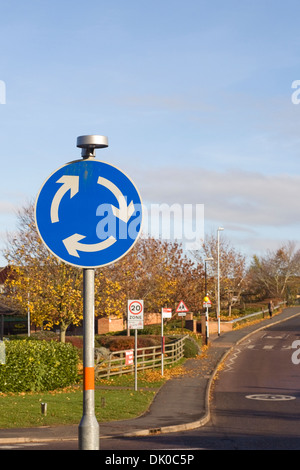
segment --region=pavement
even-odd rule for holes
[[[280,313],[253,325],[217,335],[210,336],[208,349],[200,357],[193,359],[188,359],[185,364],[186,374],[170,379],[160,388],[147,412],[141,416],[134,419],[100,423],[100,439],[124,436],[129,437],[150,435],[183,431],[194,429],[204,425],[210,420],[210,408],[209,397],[211,385],[220,364],[234,347],[250,335],[264,328],[300,315],[300,307],[291,307],[285,309]],[[42,442],[62,440],[78,440],[78,425],[71,426],[65,426],[12,429],[0,429],[0,445],[33,442]]]

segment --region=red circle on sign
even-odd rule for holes
[[[141,314],[143,310],[142,303],[138,301],[134,301],[129,304],[129,312],[132,314],[136,315]],[[132,311],[132,305],[134,304],[138,304],[140,309],[138,310],[140,311]]]

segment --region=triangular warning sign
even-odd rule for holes
[[[189,312],[189,310],[183,301],[181,300],[176,309],[176,313]]]

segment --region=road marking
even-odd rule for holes
[[[29,447],[34,446],[34,447],[39,446],[44,446],[47,444],[43,443],[39,443],[31,442],[33,443],[28,443],[5,445],[0,445],[0,450],[6,450],[21,449],[25,447]]]
[[[264,339],[282,339],[285,337],[283,336],[275,336],[267,335],[269,336],[265,336]]]
[[[246,398],[249,399],[255,400],[270,401],[287,401],[296,399],[296,397],[292,396],[285,395],[271,394],[256,394],[252,395],[247,395]]]
[[[235,361],[240,353],[241,353],[241,349],[237,349],[236,351],[231,358],[230,357],[226,365],[226,369],[224,369],[224,372],[233,372],[234,370],[233,366],[234,366]]]
[[[247,346],[247,350],[248,349],[254,350],[253,349],[257,350],[261,349],[270,350],[274,348],[275,347],[274,343],[273,345],[264,345],[256,344],[252,344]],[[276,349],[280,350],[287,350],[292,349],[292,346],[288,344],[287,345],[283,345],[279,348]]]

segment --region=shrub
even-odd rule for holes
[[[139,330],[139,334],[142,335],[160,335],[161,331],[161,324],[153,324],[155,325],[150,325],[144,326],[144,328],[143,329]]]
[[[98,336],[95,342],[95,346],[98,347],[103,347],[108,349],[111,351],[116,351],[121,350],[132,349],[134,346],[134,337],[120,336],[115,337],[111,336]]]
[[[81,336],[66,336],[66,343],[69,343],[76,347],[78,349],[82,349],[83,347],[83,337]]]
[[[77,379],[78,353],[75,347],[70,344],[59,343],[55,341],[12,341],[6,342],[6,365],[0,365],[0,392],[45,391],[65,387],[74,383]]]
[[[104,347],[110,350],[111,352],[125,350],[134,348],[134,337],[130,336],[97,336],[95,343],[96,347]],[[138,335],[137,340],[137,344],[138,348],[144,348],[148,346],[160,346],[161,342],[161,336],[148,336]]]
[[[190,338],[186,338],[184,344],[184,357],[186,358],[190,358],[195,357],[198,355],[199,351],[199,347],[195,340],[193,338],[189,337]]]

